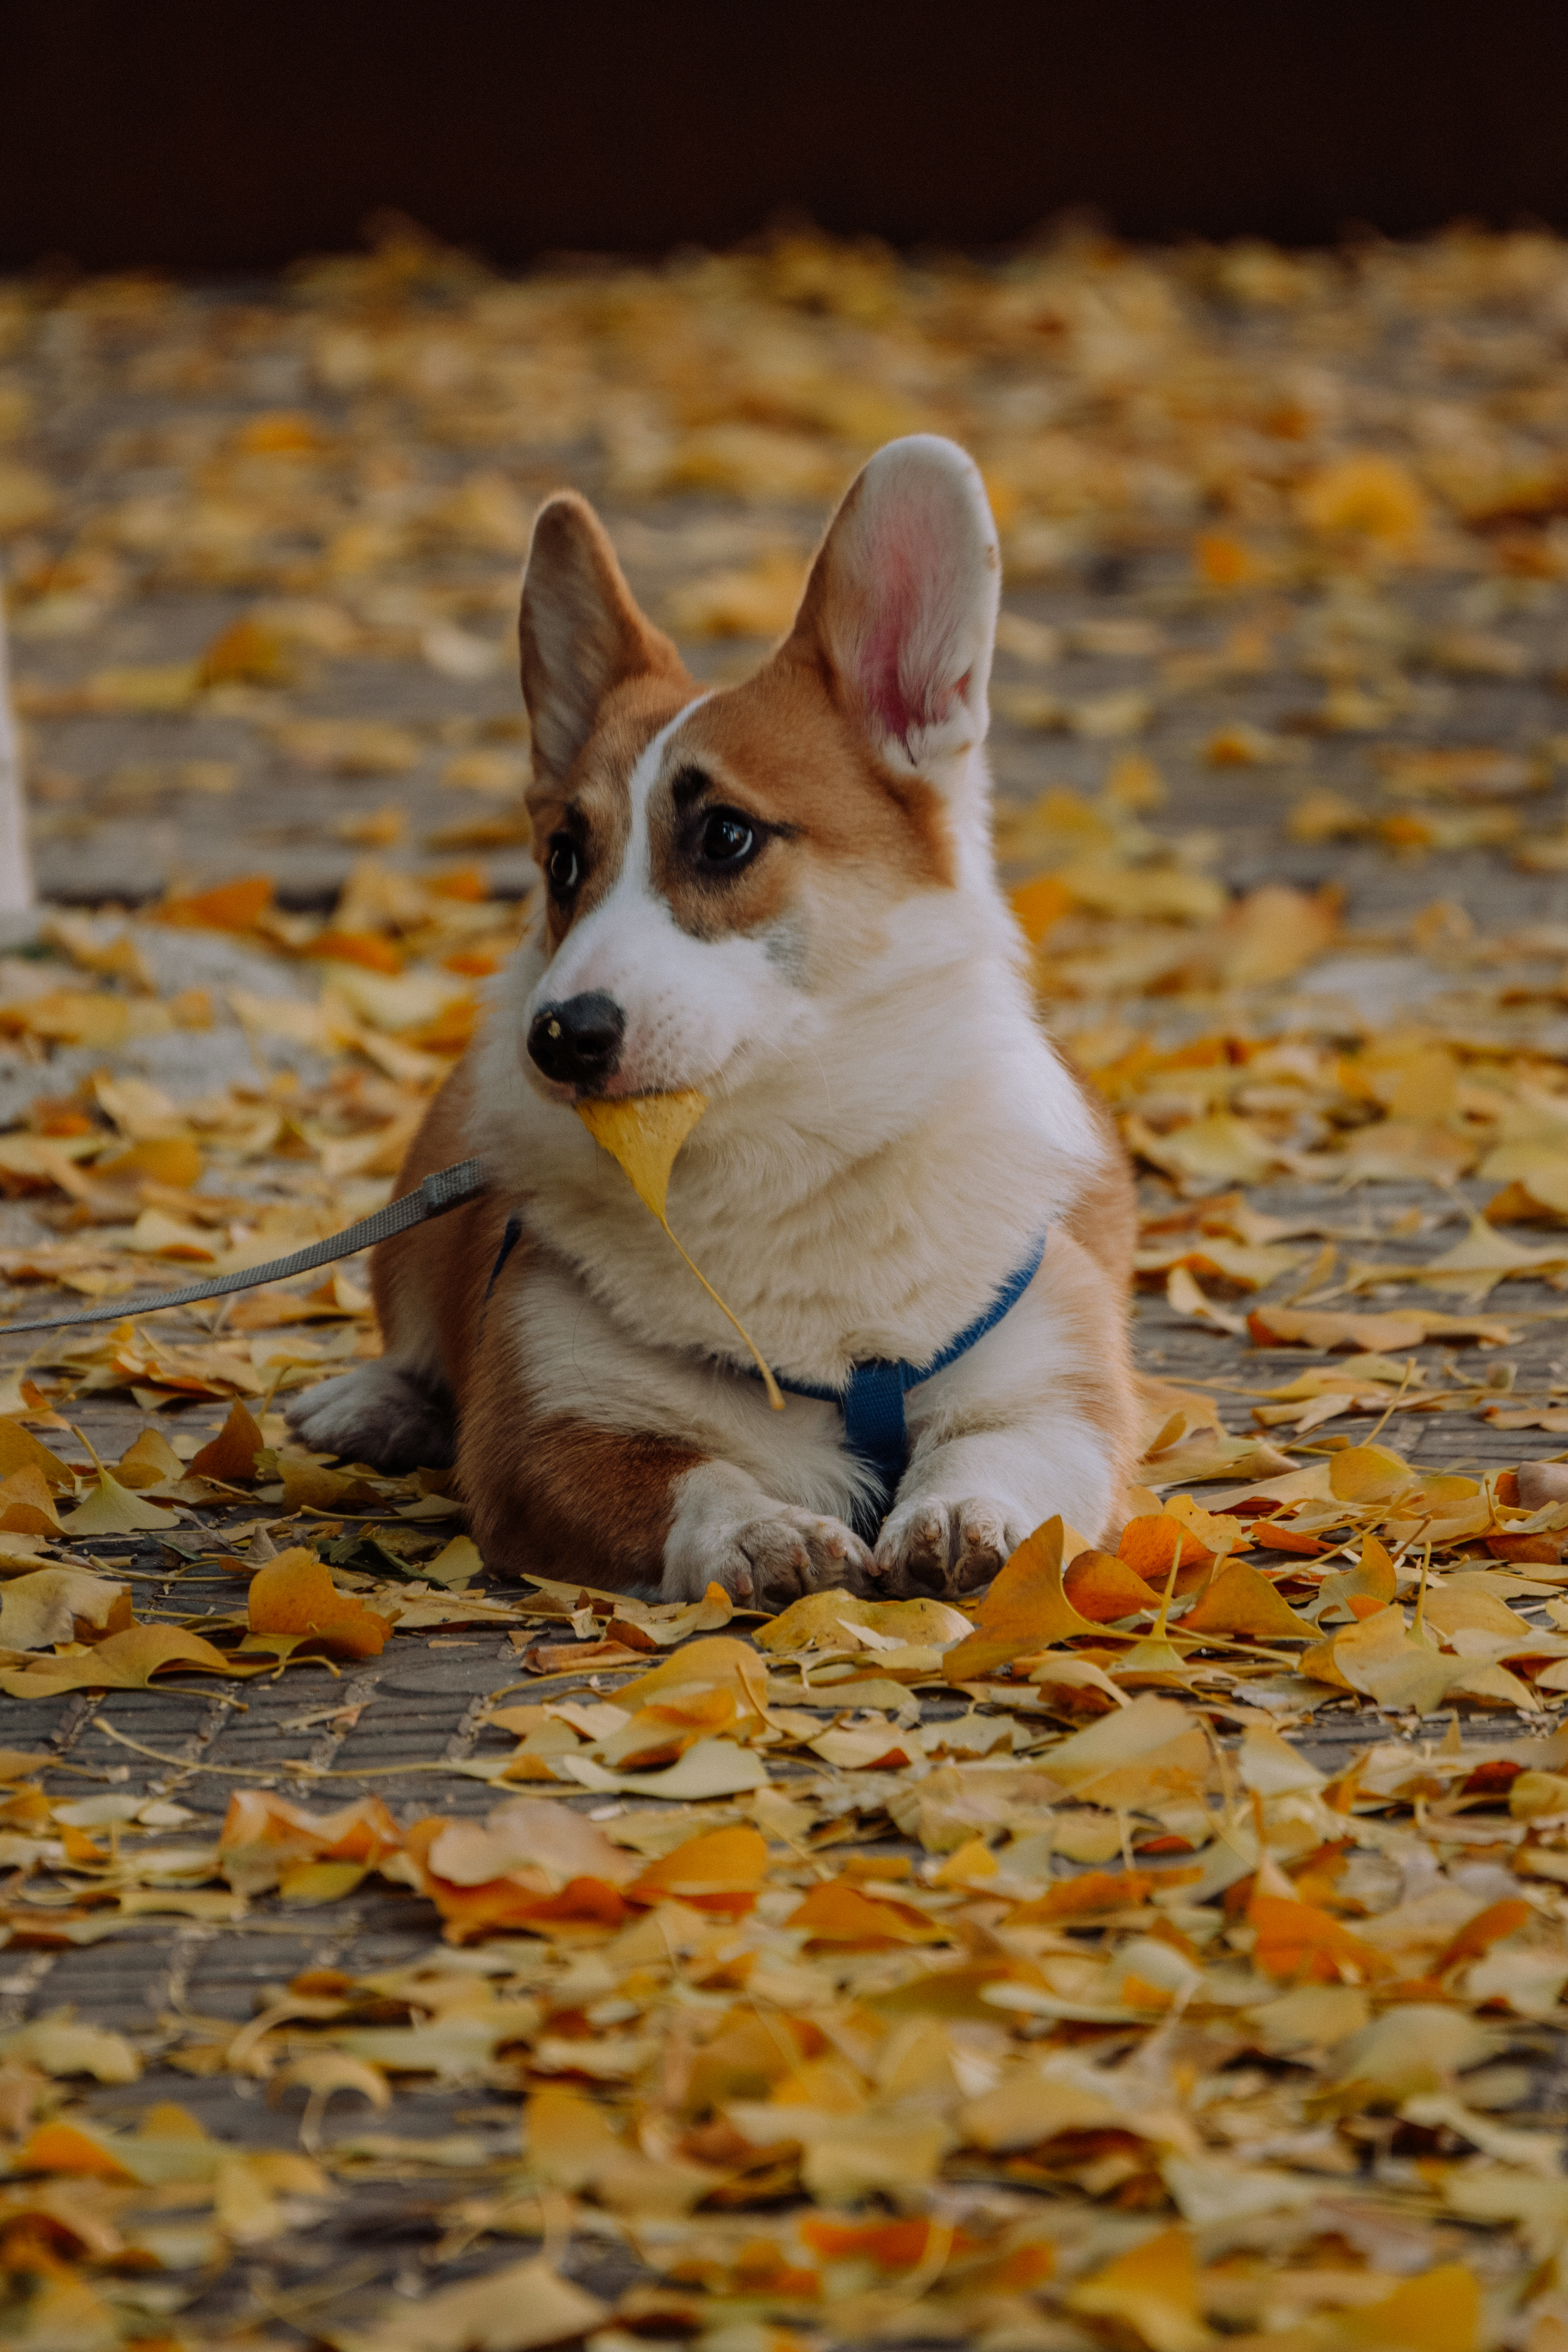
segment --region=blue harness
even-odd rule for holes
[[[874,1538],[908,1465],[909,1444],[904,1400],[907,1391],[952,1366],[1000,1322],[1026,1293],[1041,1265],[1047,1237],[1043,1234],[984,1310],[931,1360],[919,1366],[905,1360],[868,1360],[853,1365],[846,1386],[835,1389],[778,1378],[780,1386],[790,1393],[838,1406],[843,1412],[847,1447],[875,1474],[883,1499],[856,1506],[854,1528],[867,1541]],[[481,1316],[522,1230],[521,1217],[510,1217],[482,1298]]]
[[[837,1390],[779,1378],[781,1387],[792,1393],[842,1408],[847,1448],[875,1474],[884,1496],[880,1504],[869,1502],[856,1507],[855,1531],[868,1540],[873,1539],[908,1465],[909,1444],[905,1408],[905,1392],[953,1365],[1000,1322],[1025,1294],[1042,1263],[1047,1237],[1042,1234],[1025,1261],[1000,1288],[989,1307],[930,1361],[917,1366],[906,1360],[868,1360],[853,1366],[846,1387]]]

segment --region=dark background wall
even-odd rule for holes
[[[249,268],[354,242],[369,211],[392,206],[502,263],[556,248],[657,248],[739,238],[786,206],[839,231],[875,230],[898,242],[983,245],[1016,236],[1066,205],[1094,204],[1132,236],[1267,234],[1288,243],[1332,239],[1351,224],[1410,234],[1467,214],[1500,225],[1531,215],[1568,228],[1568,12],[1564,0],[669,0],[667,5],[510,0],[0,0],[0,267],[66,255],[90,268]]]

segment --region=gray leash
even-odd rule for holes
[[[342,1232],[310,1244],[283,1258],[137,1301],[122,1297],[109,1305],[26,1323],[0,1326],[0,1337],[123,1319],[166,1308],[190,1305],[288,1278],[344,1258],[421,1223],[445,1214],[480,1196],[488,1187],[483,1161],[475,1157],[428,1175],[418,1187]]]

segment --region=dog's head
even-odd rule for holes
[[[520,624],[522,687],[532,726],[535,779],[529,802],[547,895],[544,969],[521,1008],[531,1077],[556,1100],[708,1087],[752,1064],[799,1050],[818,1022],[813,1008],[888,983],[887,957],[899,908],[926,893],[952,903],[970,886],[991,889],[983,738],[1001,570],[995,531],[977,468],[953,443],[920,436],[884,447],[852,484],[818,551],[791,635],[746,683],[704,695],[670,643],[637,608],[604,530],[583,499],[564,493],[542,509],[527,562]]]

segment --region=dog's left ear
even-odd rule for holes
[[[889,766],[940,781],[985,736],[988,724],[987,688],[1000,593],[1001,566],[996,530],[978,469],[966,453],[946,438],[918,435],[889,444],[868,463],[847,494],[817,554],[784,658],[809,660],[824,669],[836,699],[869,735],[876,751]]]

